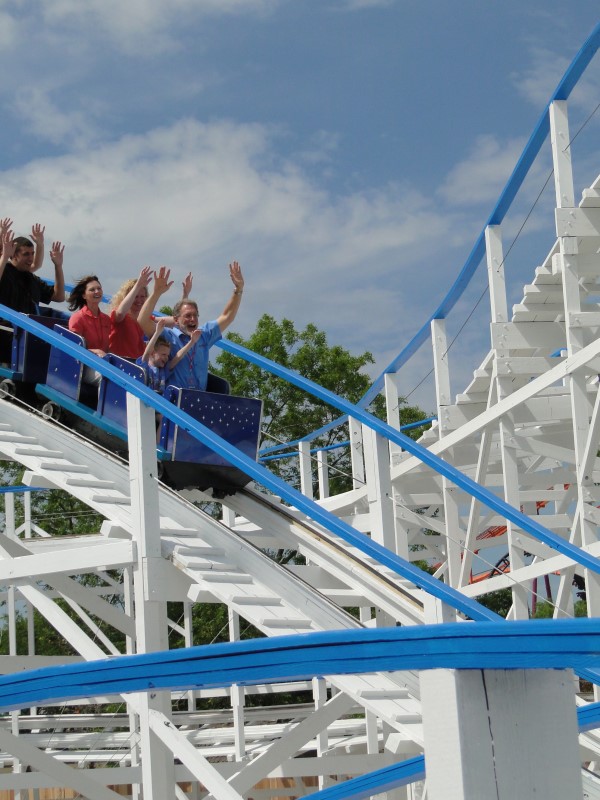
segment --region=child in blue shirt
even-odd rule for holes
[[[190,341],[181,348],[174,357],[170,359],[170,343],[161,334],[167,323],[167,318],[162,317],[158,319],[154,333],[148,342],[142,356],[137,359],[137,363],[146,369],[148,377],[148,386],[162,395],[169,382],[170,374],[175,367],[188,353],[201,336],[201,329],[193,332]]]

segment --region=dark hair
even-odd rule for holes
[[[161,335],[156,340],[154,344],[154,350],[155,350],[160,346],[166,346],[170,348],[170,343],[165,337]]]
[[[173,308],[173,312],[172,313],[173,317],[179,317],[182,307],[188,305],[194,307],[198,314],[198,305],[195,301],[187,299],[182,299],[177,302]]]
[[[79,279],[73,288],[68,298],[68,310],[75,311],[82,308],[87,305],[84,298],[84,294],[88,284],[93,281],[100,282],[96,275],[88,275]]]
[[[14,239],[14,254],[15,254],[24,248],[33,248],[34,246],[33,242],[28,238],[23,236],[19,236]]]

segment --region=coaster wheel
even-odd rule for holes
[[[7,378],[0,381],[0,399],[5,399],[9,400],[16,397],[16,387],[14,382],[11,379]]]
[[[42,407],[40,412],[43,417],[48,420],[52,420],[57,422],[60,421],[62,414],[62,410],[59,405],[51,401],[47,401]]]

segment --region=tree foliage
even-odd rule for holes
[[[292,321],[284,318],[280,321],[266,314],[259,319],[255,331],[246,339],[236,333],[228,334],[229,339],[295,372],[353,403],[357,403],[370,387],[371,379],[366,368],[375,361],[369,351],[355,356],[341,346],[329,344],[325,333],[311,323],[299,332]],[[221,352],[216,360],[216,371],[230,382],[233,394],[263,399],[263,419],[261,448],[299,440],[340,418],[340,412],[335,408],[286,381],[230,353]],[[350,460],[348,446],[329,452],[329,465],[339,476],[332,480],[332,492],[349,488]],[[336,426],[311,442],[311,448],[322,448],[348,441],[348,426]],[[298,482],[296,458],[267,463],[271,469],[294,484]],[[424,419],[424,414],[420,408],[403,405],[400,413],[403,424]],[[385,405],[383,397],[377,395],[369,410],[381,418],[385,418]]]

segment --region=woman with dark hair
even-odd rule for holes
[[[99,306],[103,297],[103,290],[97,276],[89,275],[80,279],[73,288],[68,299],[68,306],[70,310],[76,312],[69,318],[69,329],[81,335],[85,340],[87,349],[100,357],[104,357],[109,349],[110,319],[108,315],[99,310]],[[100,381],[101,375],[92,369],[86,366],[83,376],[84,382],[97,385]]]

